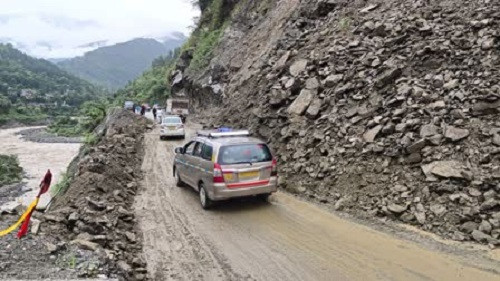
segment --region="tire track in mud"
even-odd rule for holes
[[[409,239],[403,239],[342,219],[308,203],[300,201],[286,194],[279,193],[271,197],[272,203],[267,204],[257,200],[235,200],[222,203],[210,211],[203,211],[199,205],[197,194],[190,189],[176,187],[172,173],[173,149],[184,142],[178,141],[160,142],[157,128],[145,136],[145,156],[142,168],[144,175],[141,194],[136,197],[136,213],[144,238],[144,257],[148,264],[148,271],[154,280],[370,280],[500,280],[499,270],[500,261],[485,258],[484,252],[468,250],[458,251],[459,247],[447,253],[439,250],[434,246]]]
[[[195,233],[186,216],[173,205],[172,188],[177,188],[171,176],[173,171],[169,160],[173,159],[173,151],[166,151],[163,143],[158,141],[159,137],[157,130],[145,136],[145,158],[142,168],[145,173],[144,178],[144,192],[137,197],[136,204],[136,209],[142,229],[144,229],[144,244],[148,269],[155,280],[173,279],[178,280],[244,280],[241,276],[233,272],[220,254],[214,254],[209,244]]]

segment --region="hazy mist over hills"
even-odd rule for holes
[[[65,60],[63,59],[55,59],[51,60],[65,70],[77,76],[95,83],[102,86],[112,89],[123,87],[130,81],[136,78],[143,72],[150,67],[153,60],[158,57],[167,54],[172,50],[180,46],[185,42],[186,38],[182,33],[176,32],[158,39],[139,38],[109,46],[102,47],[86,53],[83,56]]]
[[[49,59],[50,58],[71,58],[82,55],[97,48],[128,41],[137,38],[161,38],[174,32],[181,32],[187,35],[195,17],[199,15],[199,11],[192,6],[189,0],[143,0],[139,1],[133,0],[92,0],[80,1],[52,0],[48,1],[42,0],[17,0],[15,1],[2,1],[2,8],[0,12],[0,43],[10,43],[16,48],[33,57]]]

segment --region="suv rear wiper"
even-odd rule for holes
[[[233,163],[230,165],[243,164],[248,164],[252,166],[253,166],[253,162],[245,161],[243,162],[239,162]]]

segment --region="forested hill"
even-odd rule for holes
[[[62,70],[48,61],[31,57],[14,48],[9,44],[0,44],[0,94],[4,96],[21,97],[21,95],[39,102],[54,101],[65,101],[70,105],[78,105],[93,95],[97,93],[97,88],[90,83],[74,76]]]
[[[86,101],[98,98],[103,93],[100,89],[88,82],[72,75],[62,70],[48,61],[31,57],[14,48],[9,44],[0,44],[0,125],[8,121],[17,121],[27,123],[40,120],[61,111],[69,111],[75,109]]]
[[[71,73],[100,85],[113,89],[117,89],[122,87],[139,76],[150,67],[154,59],[160,56],[168,54],[168,52],[182,45],[186,38],[181,34],[176,33],[174,37],[165,39],[161,42],[154,39],[147,39],[141,38],[118,44],[111,46],[103,47],[87,53],[83,56],[63,61],[58,63],[59,66]]]

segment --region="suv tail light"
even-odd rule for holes
[[[278,176],[277,166],[277,162],[276,158],[273,158],[272,163],[271,172],[271,176]]]
[[[224,179],[221,167],[218,163],[214,163],[213,181],[215,183],[224,183]]]
[[[184,126],[185,125],[181,124],[177,126],[177,130],[178,129],[184,128]]]

